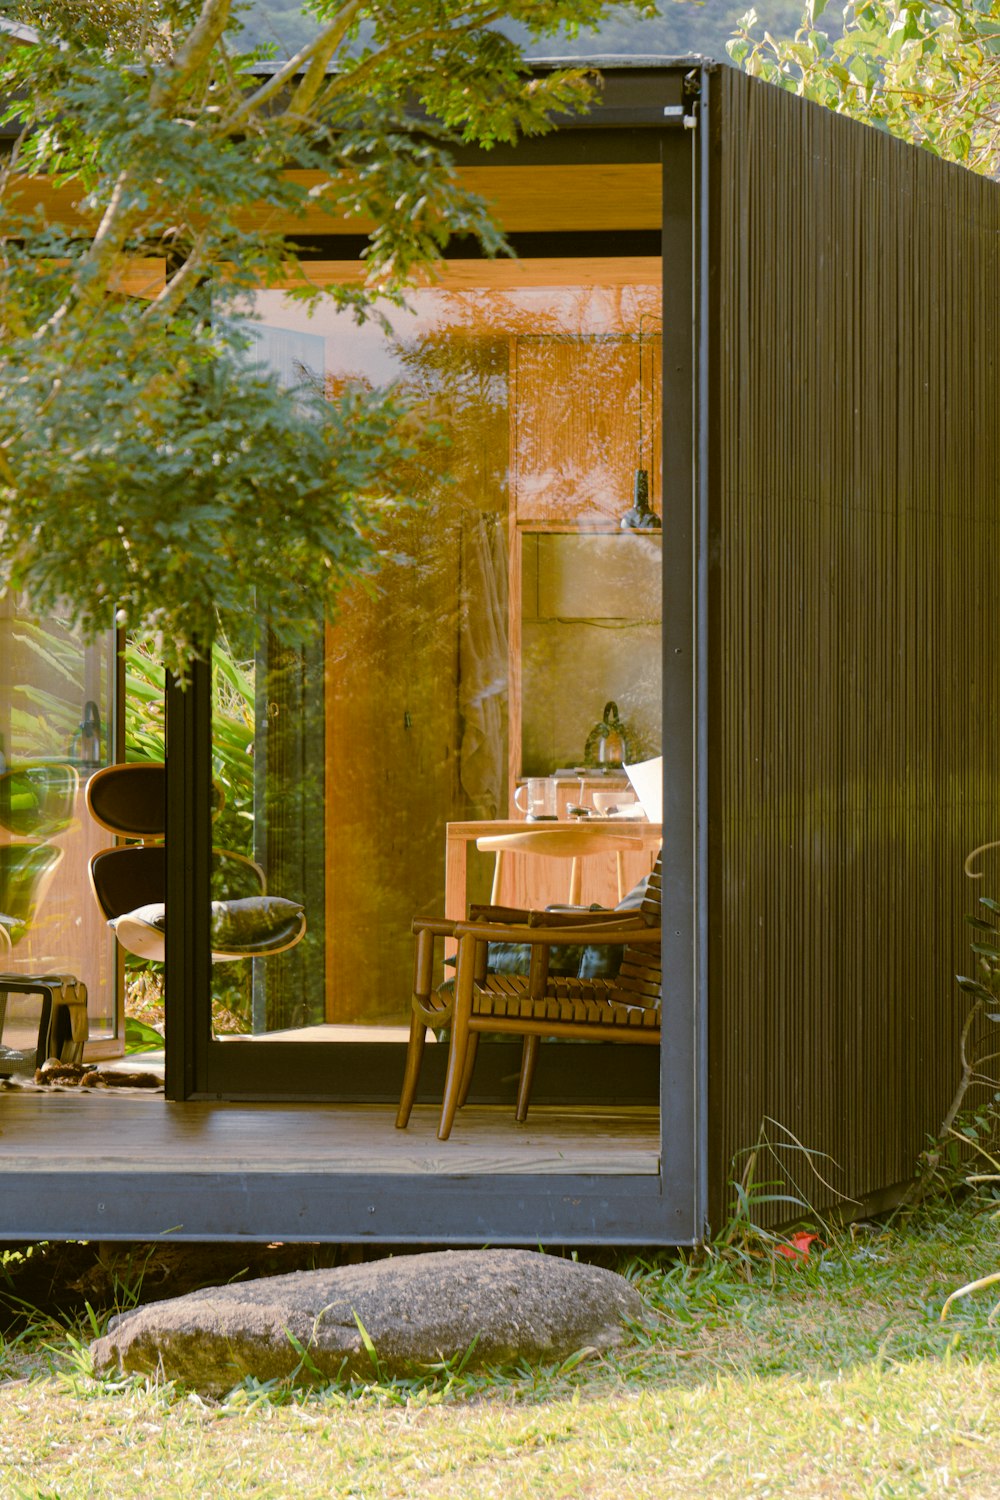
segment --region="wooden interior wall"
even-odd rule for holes
[[[382,537],[387,560],[368,588],[357,586],[341,600],[337,618],[328,630],[326,663],[327,1020],[407,1023],[412,979],[412,918],[444,912],[444,821],[479,815],[461,785],[459,701],[460,614],[468,532],[483,515],[503,516],[507,452],[506,341],[484,337],[428,341],[414,362],[414,377],[433,398],[436,417],[449,429],[450,445],[429,456],[425,474],[412,476],[415,489],[427,502],[424,508],[400,512]]]
[[[830,1154],[822,1174],[855,1198],[907,1180],[959,1077],[958,1030],[966,1010],[952,976],[969,970],[968,930],[962,919],[984,890],[1000,896],[1000,866],[977,888],[962,876],[965,853],[1000,832],[1000,780],[994,742],[1000,663],[994,577],[1000,472],[1000,186],[727,69],[716,75],[715,202],[719,316],[713,352],[717,400],[710,450],[719,462],[711,477],[709,947],[711,1176],[717,1225],[733,1154],[753,1144],[763,1123],[774,1140],[791,1130],[804,1146]],[[833,1198],[786,1155],[819,1203]]]
[[[627,761],[639,761],[662,753],[662,685],[661,662],[662,557],[661,532],[618,531],[599,533],[521,532],[522,725],[520,775],[544,775],[583,764],[587,740],[609,701],[614,701],[628,730]]]
[[[598,338],[570,334],[518,335],[511,345],[511,437],[510,505],[512,517],[510,576],[510,794],[522,778],[582,764],[587,737],[611,700],[634,733],[628,758],[641,759],[661,752],[660,533],[622,533],[619,520],[632,503],[636,468],[647,469],[650,506],[662,512],[661,440],[662,344],[658,264],[644,264],[635,302],[626,310],[619,301],[617,328]]]
[[[407,375],[448,433],[448,447],[428,454],[422,472],[413,476],[426,508],[400,514],[382,540],[388,559],[369,589],[355,588],[343,599],[328,638],[326,661],[326,1018],[332,1022],[407,1022],[411,981],[411,919],[445,910],[445,822],[508,816],[508,776],[521,773],[521,527],[544,532],[604,531],[578,540],[611,546],[620,573],[629,557],[636,578],[645,554],[652,552],[657,587],[659,540],[620,532],[618,518],[631,503],[633,473],[641,458],[656,451],[660,350],[657,285],[638,282],[592,294],[584,277],[584,291],[563,286],[546,305],[513,306],[470,292],[454,304],[441,332],[421,335],[407,352]],[[641,753],[658,753],[659,655],[659,591],[631,584],[631,614],[642,600],[642,619],[621,621],[612,602],[630,593],[603,553],[590,562],[590,587],[603,587],[602,601],[572,602],[557,588],[559,627],[566,612],[589,621],[598,673],[586,654],[536,645],[534,713],[540,722],[571,720],[566,746],[553,742],[543,773],[582,759],[587,734],[616,694],[625,718],[634,717]],[[489,777],[467,763],[470,700],[477,681],[495,698],[499,671],[502,714],[486,715],[476,731],[494,741],[500,780],[491,796]],[[487,517],[494,560],[510,562],[490,622],[474,533]],[[600,337],[523,335],[520,326],[564,328],[594,295],[611,332]],[[539,862],[535,905],[562,896],[565,873],[559,862]],[[475,658],[497,625],[505,655],[487,674]],[[486,861],[472,860],[469,899],[485,899]],[[516,479],[530,471],[539,480],[523,513]],[[535,352],[531,381],[521,381],[517,359],[525,343]],[[605,900],[616,900],[613,861],[608,862]],[[621,645],[623,623],[630,625],[634,661]],[[651,463],[652,497],[658,507],[659,468]],[[633,715],[629,683],[643,698]],[[646,259],[631,276],[649,273]]]

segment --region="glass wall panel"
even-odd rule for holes
[[[493,284],[487,262],[411,294],[407,310],[385,307],[388,329],[327,309],[312,314],[278,290],[258,294],[258,352],[282,370],[310,372],[334,393],[354,381],[370,387],[396,383],[417,401],[425,428],[441,434],[405,482],[417,503],[392,513],[381,538],[381,569],[344,595],[335,619],[300,653],[277,650],[261,621],[256,637],[232,626],[215,667],[214,770],[226,796],[216,821],[215,843],[258,862],[270,894],[303,906],[307,932],[280,955],[214,966],[214,1036],[227,1038],[404,1040],[409,1020],[414,916],[464,913],[468,902],[490,894],[494,860],[476,849],[476,837],[525,820],[530,780],[546,782],[547,817],[619,817],[642,823],[623,764],[660,755],[660,293],[644,261],[633,279],[622,261],[603,285],[598,262],[587,262],[585,278],[567,261],[563,285],[532,285],[529,261],[523,288]],[[615,905],[619,889],[649,871],[659,843],[659,808],[651,805],[652,823],[622,860],[600,854],[583,874],[582,901]],[[566,865],[544,859],[529,873],[511,864],[500,897],[536,906],[566,899]]]
[[[242,618],[226,617],[215,645],[212,664],[213,814],[213,947],[217,955],[249,946],[267,957],[218,958],[213,969],[213,1033],[216,1038],[296,1035],[325,1020],[324,863],[324,670],[322,629],[303,648],[280,648],[249,611]]]
[[[88,779],[114,755],[111,740],[114,645],[112,633],[86,646],[64,620],[57,617],[39,618],[22,597],[0,596],[0,969],[7,975],[73,975],[87,985],[90,1056],[122,1050],[117,1038],[117,992],[114,944],[91,891],[88,872],[90,856],[114,840],[91,819],[84,800]],[[0,1049],[0,1073],[5,1070]]]

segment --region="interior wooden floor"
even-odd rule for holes
[[[525,1125],[516,1124],[508,1107],[471,1106],[462,1111],[447,1143],[436,1139],[437,1108],[418,1105],[405,1132],[394,1128],[394,1108],[380,1105],[239,1103],[170,1103],[157,1094],[10,1090],[0,1095],[0,1144],[4,1173],[44,1175],[49,1171],[130,1175],[140,1163],[143,1173],[358,1172],[373,1175],[464,1176],[480,1174],[568,1175],[655,1175],[659,1169],[659,1120],[656,1108],[533,1108]]]

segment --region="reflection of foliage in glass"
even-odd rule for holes
[[[662,318],[658,285],[452,289],[417,295],[422,324],[419,334],[396,338],[393,353],[403,389],[433,413],[449,443],[437,470],[427,469],[420,492],[430,524],[413,539],[423,576],[450,569],[461,592],[460,608],[478,613],[477,635],[483,637],[483,600],[455,547],[447,548],[448,533],[486,513],[506,518],[515,488],[519,514],[561,515],[568,524],[590,509],[624,511],[631,503],[635,469],[649,470],[654,507],[663,503],[658,447]],[[633,732],[637,754],[658,753],[661,740],[658,630],[660,599],[637,594],[627,619],[610,619],[602,607],[604,582],[622,571],[618,539],[589,553],[594,603],[570,619],[544,618],[523,627],[521,653],[524,766],[539,774],[579,760],[587,733],[609,695],[617,697]],[[479,703],[483,674],[474,675],[475,692],[463,692],[468,661],[460,660],[459,703]],[[428,630],[426,617],[410,620],[397,615],[400,632]],[[399,610],[399,596],[386,579],[386,607]],[[565,566],[580,569],[582,553],[568,550]],[[457,815],[484,815],[477,806]],[[557,576],[550,565],[546,576],[551,587]]]
[[[125,760],[144,760],[163,761],[165,756],[164,698],[167,673],[147,643],[129,639],[125,648]]]
[[[224,802],[215,824],[214,841],[246,854],[252,852],[253,803],[253,763],[251,750],[254,732],[254,694],[253,661],[239,663],[230,653],[227,637],[221,633],[212,650],[213,727],[213,778]],[[165,760],[164,705],[166,671],[146,642],[129,641],[125,649],[126,681],[125,725],[126,760]]]
[[[462,512],[505,514],[507,501],[507,436],[509,363],[507,343],[486,332],[482,334],[435,331],[397,345],[395,350],[404,372],[400,387],[416,402],[440,435],[439,453],[423,455],[425,461],[411,476],[412,491],[421,504],[418,515],[403,517],[402,535],[411,534],[418,551],[410,559],[425,568],[433,564],[451,566],[453,560],[432,554],[428,539],[458,524]],[[419,631],[421,622],[414,619],[413,626]]]
[[[19,680],[13,685],[9,705],[9,743],[5,750],[12,764],[67,756],[80,724],[83,705],[84,662],[88,651],[100,651],[100,647],[85,648],[71,628],[59,619],[36,620],[21,612],[9,623],[3,650],[17,653]],[[106,685],[99,696],[106,697]]]
[[[254,663],[235,659],[226,633],[221,630],[212,648],[213,778],[221,804],[213,829],[213,844],[251,856],[253,848],[254,793],[252,748],[254,733]],[[126,759],[162,761],[165,757],[164,715],[165,669],[147,642],[129,641],[125,649],[126,683],[125,723]],[[213,980],[213,1009],[225,1008],[227,1030],[250,1030],[251,966],[245,962],[216,967]],[[144,970],[147,965],[130,963],[131,969]]]

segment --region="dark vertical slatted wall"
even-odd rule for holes
[[[710,1149],[716,1226],[733,1154],[752,1143],[766,1117],[835,1159],[831,1180],[857,1197],[906,1180],[951,1097],[958,1075],[957,1035],[964,1010],[952,977],[969,969],[966,912],[984,890],[1000,897],[1000,862],[977,889],[961,873],[965,853],[1000,832],[998,535],[1000,515],[1000,187],[726,68],[716,75],[714,256],[718,267],[716,470],[710,481],[712,548],[710,583]]]

